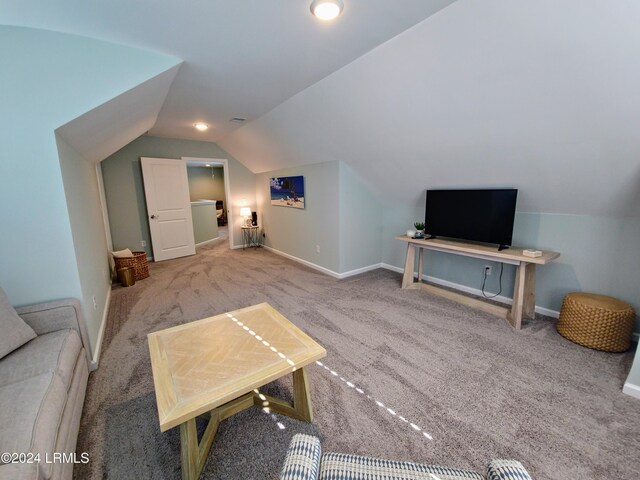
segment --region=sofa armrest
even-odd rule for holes
[[[91,362],[89,342],[83,317],[79,301],[74,299],[64,299],[38,304],[16,308],[18,315],[39,335],[65,329],[74,329],[78,334],[84,347],[89,367]]]
[[[45,477],[41,467],[38,463],[9,463],[9,464],[0,464],[0,478],[4,479],[21,480],[43,480]]]
[[[487,468],[487,480],[533,480],[523,465],[519,461],[498,459],[490,462]]]
[[[319,471],[321,455],[321,449],[320,440],[316,437],[303,434],[295,434],[292,439],[287,452],[280,478],[282,480],[313,480],[317,479]]]

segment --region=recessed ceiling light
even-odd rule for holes
[[[202,131],[206,131],[209,127],[206,123],[198,122],[199,123],[195,123],[194,126],[197,130]]]
[[[204,165],[207,167],[208,167],[212,166],[209,164]]]
[[[331,20],[336,18],[342,12],[344,5],[342,0],[314,0],[311,4],[310,8],[313,15],[322,20]]]

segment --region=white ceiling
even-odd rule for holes
[[[522,211],[603,215],[640,215],[640,2],[633,0],[606,2],[599,0],[461,0],[370,52],[223,139],[219,144],[254,172],[343,159],[386,200],[423,206],[424,190],[429,187],[512,186],[519,188],[518,209]]]
[[[602,215],[640,215],[640,3],[636,0],[482,0],[401,0],[345,0],[345,11],[336,23],[320,23],[308,13],[310,0],[185,0],[177,3],[166,0],[112,0],[99,2],[82,0],[0,0],[0,23],[27,26],[83,35],[171,55],[185,60],[170,88],[151,134],[216,141],[254,172],[335,160],[345,161],[386,200],[420,205],[425,187],[512,186],[519,188],[519,209],[524,211]],[[192,129],[195,120],[210,123],[213,128],[204,135]],[[241,127],[227,120],[237,116],[250,119]],[[136,130],[156,112],[149,110]]]
[[[234,117],[243,117],[251,121],[380,44],[450,4],[454,0],[346,0],[343,14],[334,22],[321,22],[312,16],[309,9],[311,0],[111,0],[105,1],[69,0],[0,0],[0,24],[27,26],[81,35],[172,55],[185,61],[172,85],[151,133],[159,136],[216,141],[240,126],[228,121]],[[207,122],[211,127],[207,133],[197,132],[192,126],[195,121]]]

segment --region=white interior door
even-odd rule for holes
[[[154,261],[161,261],[195,254],[195,246],[186,162],[180,159],[163,159],[142,157],[141,162],[154,259]]]

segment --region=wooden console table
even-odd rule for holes
[[[535,265],[544,265],[559,257],[560,253],[544,250],[542,256],[534,258],[522,255],[523,248],[513,247],[500,251],[495,247],[437,238],[431,239],[416,239],[406,236],[399,236],[395,239],[407,242],[407,252],[402,285],[403,289],[421,289],[506,319],[516,329],[521,329],[522,317],[534,318],[535,298]],[[428,249],[448,253],[466,256],[515,265],[517,269],[515,278],[513,303],[510,309],[480,299],[474,298],[422,282],[424,249]],[[416,251],[418,249],[418,281],[414,283],[414,271]]]

